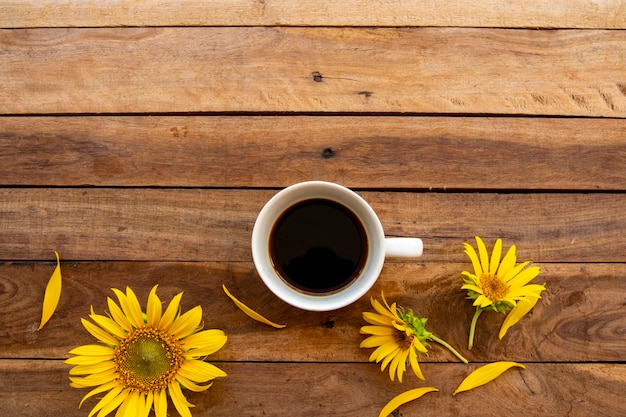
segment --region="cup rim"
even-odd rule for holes
[[[327,311],[339,309],[353,303],[363,296],[375,283],[382,269],[385,255],[384,234],[379,218],[369,204],[357,193],[342,185],[324,181],[307,181],[291,185],[281,190],[269,199],[258,214],[252,232],[252,251],[253,261],[257,272],[267,287],[278,297],[290,305],[309,311]],[[286,209],[301,201],[316,198],[323,198],[336,201],[348,207],[362,222],[368,241],[368,249],[367,260],[358,278],[344,288],[328,294],[313,295],[298,291],[284,281],[274,269],[269,253],[269,238],[274,223]]]

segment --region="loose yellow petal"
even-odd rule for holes
[[[537,303],[539,298],[533,297],[527,297],[518,301],[516,305],[507,315],[501,327],[499,334],[499,338],[502,339],[505,335],[510,327],[514,325],[532,309]]]
[[[223,289],[227,296],[247,315],[253,319],[276,328],[283,328],[287,326],[285,325],[277,324],[269,320],[250,308],[240,301],[230,293],[223,284]]]
[[[456,395],[457,393],[469,390],[485,384],[495,379],[504,372],[512,367],[518,367],[525,369],[524,365],[514,362],[502,361],[488,364],[478,368],[468,375],[461,383],[458,388],[454,391],[453,395]]]
[[[380,412],[379,417],[386,417],[392,413],[396,409],[402,405],[419,398],[425,394],[434,391],[438,391],[438,389],[433,387],[422,387],[407,391],[395,397],[389,402],[385,406]]]
[[[41,330],[51,317],[56,309],[60,298],[62,286],[62,280],[59,257],[58,253],[55,251],[57,261],[57,265],[52,274],[49,280],[45,290],[41,322],[37,330]]]

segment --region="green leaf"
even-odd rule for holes
[[[422,387],[407,391],[396,396],[384,406],[379,415],[379,417],[386,417],[392,413],[396,409],[402,405],[419,398],[425,394],[434,391],[438,391],[438,389],[433,387]]]
[[[52,276],[50,278],[45,290],[43,305],[41,323],[37,330],[41,330],[51,317],[56,309],[60,298],[62,286],[62,280],[59,257],[58,253],[55,251],[57,261],[57,265],[53,272]]]
[[[495,379],[504,372],[512,367],[519,367],[525,370],[525,366],[515,362],[502,361],[488,364],[478,368],[468,375],[461,383],[458,388],[454,391],[453,395],[456,395],[457,393],[473,389],[477,387],[488,383]]]

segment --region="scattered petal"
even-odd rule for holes
[[[240,301],[230,293],[223,284],[223,289],[227,296],[247,315],[253,319],[276,328],[283,328],[287,326],[285,325],[277,324],[269,320],[250,308]]]
[[[60,298],[62,286],[62,280],[59,257],[58,253],[55,251],[57,261],[57,265],[53,272],[52,276],[50,278],[45,290],[43,305],[42,316],[40,325],[37,330],[41,330],[51,317],[56,309]]]
[[[458,388],[454,391],[453,395],[456,395],[457,393],[473,389],[477,387],[488,383],[495,379],[504,372],[512,367],[518,367],[525,369],[524,365],[514,362],[502,361],[488,364],[478,368],[468,375],[461,383]]]
[[[407,391],[395,397],[389,402],[385,406],[380,412],[379,417],[386,417],[389,415],[395,410],[402,405],[419,398],[425,394],[434,391],[438,391],[438,389],[433,387],[422,387]]]

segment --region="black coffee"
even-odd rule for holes
[[[298,203],[286,210],[278,219],[273,227],[270,237],[270,255],[276,270],[288,284],[302,291],[313,293],[327,293],[339,290],[353,281],[360,273],[365,263],[368,249],[366,233],[359,219],[349,209],[338,203],[327,199],[310,199]]]

